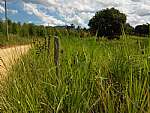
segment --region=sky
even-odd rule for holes
[[[7,0],[8,14],[8,18],[16,22],[27,23],[32,23],[40,25],[44,25],[57,26],[74,24],[77,26],[88,27],[88,23],[90,19],[94,16],[96,12],[106,8],[110,8],[113,7],[119,10],[127,15],[127,23],[129,23],[133,26],[135,27],[137,25],[141,24],[150,23],[150,0]],[[4,4],[3,0],[0,0],[0,19],[4,19]]]

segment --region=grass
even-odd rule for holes
[[[14,46],[17,45],[24,45],[28,44],[32,42],[33,38],[22,37],[15,35],[11,35],[10,33],[9,38],[10,39],[6,38],[7,37],[2,34],[0,34],[0,47]]]
[[[64,37],[60,38],[59,76],[56,75],[56,68],[54,64],[53,51],[53,43],[51,43],[51,49],[49,56],[47,50],[48,49],[44,42],[40,42],[26,55],[17,64],[13,66],[8,77],[2,87],[0,99],[0,107],[2,113],[27,113],[31,112],[36,113],[149,113],[150,111],[150,65],[150,50],[149,39],[139,39],[135,37],[133,38],[129,36],[124,36],[119,40],[113,41],[101,40],[100,42],[96,42],[94,38],[82,39],[82,40],[75,37],[70,38]]]

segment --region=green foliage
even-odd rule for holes
[[[135,33],[138,35],[142,36],[146,36],[150,34],[149,29],[149,24],[145,24],[141,25],[137,25],[135,28]]]
[[[81,29],[75,29],[75,27],[72,23],[71,26],[67,26],[53,27],[40,25],[28,24],[26,23],[22,24],[13,22],[10,20],[8,20],[8,24],[9,28],[8,30],[10,35],[13,34],[13,35],[17,35],[21,37],[44,37],[48,35],[48,36],[52,36],[56,35],[61,36],[72,36],[84,38],[88,36],[90,36],[89,32],[85,30]],[[0,22],[0,33],[4,35],[6,34],[6,23],[1,21]]]
[[[0,48],[3,47],[7,47],[17,45],[21,45],[30,44],[32,42],[33,38],[23,37],[22,37],[15,35],[11,35],[10,34],[9,39],[8,41],[7,37],[2,34],[0,34]]]
[[[129,35],[134,35],[134,27],[132,27],[128,22],[126,25],[125,23],[124,29],[125,33]]]
[[[114,38],[112,37],[117,36],[122,34],[122,27],[126,22],[126,15],[124,14],[119,12],[119,10],[113,8],[107,9],[109,8],[105,9],[96,13],[94,17],[90,20],[88,26],[89,24],[90,29],[92,34],[98,36],[96,37],[100,37],[105,36],[103,37]]]
[[[0,33],[5,33],[5,23],[1,21],[0,22]]]
[[[10,74],[6,80],[6,84],[1,88],[0,107],[2,112],[7,113],[26,113],[30,112],[39,113],[150,113],[150,92],[149,88],[150,78],[149,74],[150,64],[149,55],[150,57],[150,50],[149,39],[139,39],[136,37],[123,37],[119,40],[115,41],[109,41],[103,40],[98,43],[93,38],[83,39],[82,40],[76,37],[62,37],[60,40],[60,55],[59,76],[56,76],[53,53],[53,43],[51,43],[51,47],[47,48],[44,41],[36,42],[35,47],[26,55],[15,65],[13,67]],[[48,55],[48,49],[50,49],[50,55]],[[53,39],[50,40],[53,42]]]

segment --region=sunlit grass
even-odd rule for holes
[[[123,36],[120,40],[113,41],[101,40],[100,42],[96,42],[93,38],[81,39],[74,37],[62,37],[60,40],[59,76],[57,76],[55,72],[55,68],[53,56],[53,40],[51,40],[50,54],[48,57],[47,51],[47,47],[44,42],[36,44],[34,48],[26,55],[22,58],[18,64],[14,65],[6,81],[6,84],[4,84],[1,91],[0,104],[1,111],[5,113],[26,113],[30,112],[39,113],[150,113],[150,75],[150,50],[149,39],[145,40],[140,39],[136,38],[132,39],[128,36],[127,37]]]
[[[22,37],[15,35],[9,34],[9,38],[8,38],[4,35],[0,34],[0,47],[5,47],[19,45],[23,45],[30,44],[34,38],[33,36],[32,38],[30,37],[31,38],[26,37]]]

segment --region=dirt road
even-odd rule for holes
[[[29,45],[21,45],[23,46],[9,47],[11,48],[0,49],[0,79],[4,78],[6,76],[7,72],[12,65],[18,60],[19,57],[20,59],[21,55],[22,55],[26,53],[27,53],[27,51],[32,47]]]

